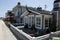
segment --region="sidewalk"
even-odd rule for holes
[[[17,40],[15,37],[9,29],[4,23],[1,19],[0,22],[0,40]]]

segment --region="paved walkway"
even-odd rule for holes
[[[0,40],[17,40],[15,37],[9,29],[4,23],[1,19],[0,22]]]

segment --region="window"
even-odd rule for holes
[[[38,16],[37,20],[37,24],[40,24],[40,18]]]
[[[48,27],[49,26],[48,19],[49,18],[46,19],[45,17],[45,27]]]
[[[15,12],[15,16],[19,16],[18,15],[17,11],[18,13],[17,9]]]
[[[37,17],[36,19],[36,23],[37,25],[36,26],[40,27],[41,23],[41,21],[40,17]]]

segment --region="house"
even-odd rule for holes
[[[31,28],[33,24],[34,26],[35,24],[35,28],[40,30],[41,28],[41,30],[44,29],[42,30],[48,29],[50,24],[51,24],[53,19],[52,20],[53,16],[49,11],[46,11],[39,8],[39,11],[38,8],[35,10],[34,10],[27,8],[27,12],[26,10],[21,16],[23,19],[24,17],[24,25],[28,24],[28,28]]]
[[[60,9],[59,11],[60,7],[60,1],[59,0],[55,0],[54,2],[54,6],[52,12],[44,10],[43,11],[41,7],[34,8],[32,7],[22,6],[20,2],[18,2],[18,3],[11,11],[14,15],[13,16],[15,23],[19,23],[24,25],[28,24],[28,27],[31,28],[33,24],[34,26],[35,24],[35,28],[38,29],[48,29],[50,24],[53,23],[54,23],[55,27],[56,25],[56,30],[60,30],[60,20],[59,22],[60,18],[59,19],[60,15],[60,11],[59,13]],[[6,15],[6,17],[9,17],[9,15]],[[8,13],[9,12],[5,13],[8,14]]]
[[[50,24],[51,23],[52,23],[53,18],[52,20],[53,16],[52,13],[50,11],[42,10],[42,8],[41,7],[33,8],[34,7],[21,6],[20,2],[18,2],[18,3],[11,11],[12,15],[13,13],[13,18],[16,23],[19,23],[24,25],[28,24],[28,27],[31,28],[33,24],[34,26],[35,24],[35,28],[40,29],[48,29]],[[8,16],[9,18],[9,15],[6,15],[6,18]],[[5,13],[8,14],[10,12]]]
[[[11,10],[7,11],[6,15],[6,19],[8,17],[9,19],[9,12],[13,14],[13,18],[16,24],[17,23],[23,24],[23,18],[19,17],[21,16],[22,13],[23,15],[23,11],[24,13],[26,9],[25,6],[21,6],[20,2],[18,2],[16,6],[10,11]]]
[[[10,10],[8,11],[7,11],[6,15],[6,19],[8,17],[9,19],[9,12],[12,12],[10,13],[14,14],[13,17],[15,22],[17,23],[24,24],[23,20],[24,19],[20,17],[26,10],[26,6],[22,6],[19,1],[16,6],[10,11]],[[32,7],[27,7],[31,9],[32,9]],[[33,9],[34,9],[35,8],[33,8]]]

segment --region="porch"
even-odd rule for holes
[[[28,25],[28,28],[32,28],[33,26],[37,29],[40,30],[44,30],[49,28],[49,26],[52,22],[52,20],[51,16],[47,15],[27,15],[29,16],[25,16],[24,19],[24,25]]]

